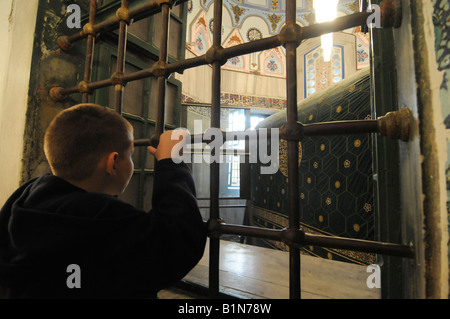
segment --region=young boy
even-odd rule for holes
[[[198,263],[204,251],[206,236],[203,222],[197,205],[194,182],[185,163],[176,164],[171,158],[171,150],[179,141],[171,140],[171,130],[162,134],[158,148],[148,147],[149,152],[156,157],[152,211],[144,212],[116,198],[124,191],[133,173],[133,137],[132,126],[120,115],[103,107],[91,104],[81,104],[65,110],[55,117],[45,133],[44,149],[53,173],[32,180],[19,188],[8,200],[0,211],[0,287],[6,288],[10,298],[139,298],[156,297],[157,292],[181,279]]]

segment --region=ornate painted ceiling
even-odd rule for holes
[[[281,27],[284,23],[285,17],[285,1],[279,0],[224,0],[223,2],[224,6],[229,12],[232,17],[232,27],[240,28],[248,17],[258,17],[264,20],[270,28],[269,31],[271,34],[275,34],[279,32]],[[315,17],[312,0],[297,0],[297,19],[299,24],[303,26],[309,25],[315,23]],[[338,9],[339,15],[345,15],[354,13],[359,11],[359,0],[340,0],[339,2]],[[199,0],[199,4],[203,10],[208,11],[214,0]]]
[[[272,36],[278,34],[285,23],[285,0],[223,0],[222,35],[222,44],[224,48]],[[299,47],[299,61],[305,61],[309,66],[303,68],[303,74],[299,74],[299,84],[305,87],[302,94],[304,98],[326,88],[317,86],[323,82],[331,85],[345,78],[344,70],[349,64],[343,65],[346,59],[356,59],[355,71],[369,66],[370,47],[368,35],[360,32],[360,27],[344,30],[347,37],[353,35],[355,39],[347,43],[344,51],[343,43],[339,43],[337,34],[333,50],[333,58],[331,62],[323,63],[322,51],[319,43],[304,53]],[[213,16],[214,0],[189,0],[188,5],[188,14],[186,40],[186,48],[193,54],[198,56],[206,53],[212,44],[214,21]],[[223,69],[268,77],[285,78],[286,74],[286,58],[283,46],[272,49],[232,58],[228,60]],[[297,23],[302,26],[308,26],[316,23],[312,0],[297,0]],[[338,16],[343,16],[359,12],[359,0],[340,0],[338,6]]]

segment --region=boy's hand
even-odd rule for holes
[[[160,137],[159,143],[157,149],[151,146],[147,147],[150,154],[154,155],[157,161],[170,158],[175,159],[179,159],[181,162],[182,155],[182,151],[186,142],[186,138],[190,133],[186,130],[178,129],[164,132]]]

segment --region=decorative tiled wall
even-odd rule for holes
[[[221,93],[221,103],[220,101],[222,107],[229,107],[260,108],[276,110],[282,110],[286,108],[286,100],[282,99],[269,98],[263,97],[245,95],[230,93]],[[184,94],[182,96],[182,103],[192,103],[194,104],[200,102]]]

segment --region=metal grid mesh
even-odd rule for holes
[[[298,157],[298,143],[305,136],[374,133],[408,142],[411,116],[407,108],[386,115],[375,120],[330,122],[305,125],[297,121],[297,65],[296,50],[303,40],[365,24],[372,12],[362,12],[339,18],[333,21],[301,28],[296,22],[296,0],[286,0],[286,24],[278,35],[261,39],[227,48],[222,48],[221,27],[214,27],[213,36],[213,44],[204,55],[167,64],[168,40],[168,29],[171,9],[175,5],[179,5],[187,1],[159,0],[152,0],[130,10],[128,0],[123,0],[115,16],[95,25],[97,1],[91,0],[89,19],[82,32],[69,36],[62,36],[58,40],[61,49],[68,51],[76,41],[87,38],[87,45],[84,78],[76,87],[68,88],[55,87],[51,89],[50,94],[54,100],[62,100],[70,94],[81,93],[83,102],[88,102],[91,93],[97,89],[109,86],[115,86],[115,110],[121,114],[122,110],[124,88],[128,82],[150,77],[156,77],[158,85],[156,106],[157,112],[156,128],[154,134],[148,139],[135,140],[135,146],[156,146],[164,129],[165,98],[166,82],[170,74],[203,65],[208,64],[212,65],[212,75],[211,128],[220,128],[220,115],[221,67],[230,58],[268,49],[283,45],[286,50],[287,121],[280,131],[280,137],[287,141],[288,175],[288,190],[289,228],[281,230],[226,224],[221,221],[219,210],[219,163],[210,163],[210,218],[207,224],[210,240],[209,290],[211,298],[219,295],[219,263],[220,235],[225,234],[243,235],[282,241],[290,247],[289,252],[290,298],[296,299],[301,297],[300,269],[300,248],[306,245],[345,249],[404,257],[414,259],[414,250],[410,246],[344,238],[307,234],[300,227],[299,215],[300,206],[298,196],[299,190],[297,161]],[[160,45],[159,59],[151,68],[127,74],[124,73],[126,51],[127,29],[133,18],[147,16],[158,12],[162,13],[161,25],[159,29]],[[118,26],[119,30],[116,72],[110,78],[95,82],[91,82],[93,51],[96,35],[110,30]],[[382,27],[398,27],[399,19],[398,1],[386,0],[381,3]],[[214,0],[214,25],[222,26],[222,0]],[[209,142],[205,137],[193,135],[192,141]],[[234,132],[229,136],[246,136],[241,132]],[[227,135],[225,131],[223,136],[226,143]]]

